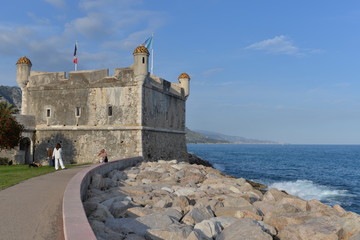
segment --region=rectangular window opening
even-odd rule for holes
[[[112,106],[109,106],[108,109],[108,116],[112,116],[113,112],[112,110]]]
[[[81,108],[80,107],[76,107],[76,116],[79,117],[81,113]]]
[[[46,117],[51,117],[51,109],[46,109]]]

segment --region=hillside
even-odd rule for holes
[[[203,143],[214,143],[212,144],[219,143],[231,143],[228,141],[216,139],[209,137],[197,132],[191,131],[190,129],[186,128],[186,142],[189,143],[194,143],[198,144]]]
[[[277,144],[277,142],[270,141],[264,140],[252,139],[236,136],[231,136],[219,133],[201,130],[195,130],[196,132],[201,134],[212,139],[216,139],[216,140],[228,142],[238,144]]]
[[[21,107],[21,89],[18,87],[0,86],[0,100],[3,100],[9,103],[15,105],[19,110]]]

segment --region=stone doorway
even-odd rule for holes
[[[20,151],[23,151],[24,160],[24,164],[30,164],[32,162],[30,151],[31,142],[29,138],[25,137],[26,138],[21,139],[20,144]]]

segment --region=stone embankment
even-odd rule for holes
[[[171,239],[176,240],[206,240],[210,239],[219,240],[273,240],[331,240],[335,239],[350,240],[360,240],[360,216],[354,213],[345,211],[338,205],[331,207],[323,204],[315,199],[307,201],[275,189],[264,191],[254,188],[246,179],[227,176],[212,168],[201,165],[192,165],[174,160],[172,161],[145,162],[135,167],[128,168],[123,171],[114,170],[103,176],[97,174],[93,176],[86,198],[83,204],[90,224],[98,239],[147,240]]]

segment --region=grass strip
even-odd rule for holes
[[[4,166],[0,166],[0,190],[2,190],[9,187],[17,184],[25,180],[42,175],[50,173],[55,171],[54,167],[47,166],[37,167],[30,167],[27,165],[6,165]],[[84,165],[89,165],[87,164],[73,164],[69,165],[66,165],[66,168],[70,168],[72,167]]]

